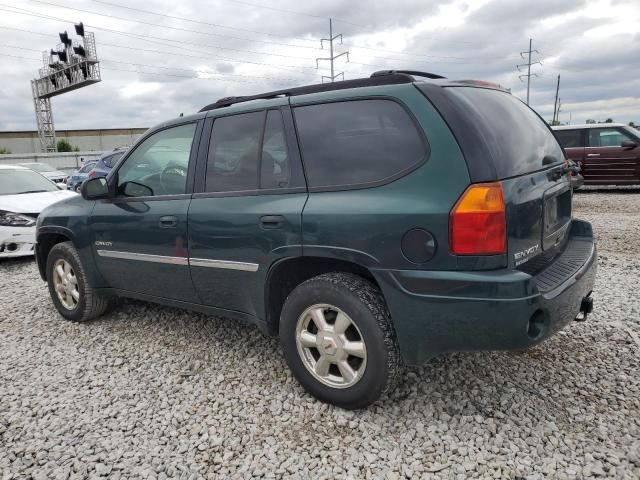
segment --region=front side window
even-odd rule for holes
[[[589,147],[620,147],[623,141],[630,140],[634,140],[621,130],[614,128],[598,128],[589,130]]]
[[[329,187],[371,183],[385,180],[422,162],[428,153],[427,146],[407,112],[398,103],[388,100],[357,100],[296,107],[294,111],[309,187]]]
[[[554,132],[560,144],[565,148],[573,148],[582,147],[582,130],[555,130]]]
[[[118,194],[125,196],[170,195],[186,193],[186,184],[188,165],[196,124],[192,123],[162,130],[150,136],[132,152],[118,171]]]

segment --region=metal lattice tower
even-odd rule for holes
[[[31,81],[33,99],[39,138],[43,152],[56,152],[56,138],[52,110],[51,97],[62,94],[101,81],[99,63],[96,50],[95,38],[93,32],[84,32],[84,27],[81,23],[75,25],[76,33],[81,37],[81,41],[71,40],[66,31],[60,34],[61,44],[49,52],[43,52],[43,68],[39,69],[39,77]]]
[[[323,58],[316,58],[316,68],[319,68],[319,61],[323,60],[330,61],[331,76],[321,76],[322,82],[326,79],[330,80],[330,82],[334,82],[337,77],[341,76],[344,81],[344,72],[341,72],[335,75],[334,68],[334,61],[339,58],[346,55],[348,62],[349,60],[349,53],[348,51],[340,53],[341,54],[334,55],[334,40],[339,38],[341,45],[343,40],[342,34],[333,35],[332,19],[330,17],[329,22],[329,38],[325,38],[321,39],[321,48],[324,48],[324,43],[325,41],[329,43],[330,51],[330,56]]]

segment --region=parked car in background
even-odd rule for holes
[[[62,187],[67,179],[68,175],[67,173],[57,169],[54,167],[45,163],[34,162],[32,163],[23,163],[17,164],[23,167],[30,169],[39,173]]]
[[[284,356],[296,379],[317,398],[350,409],[365,407],[394,385],[402,364],[419,365],[446,351],[523,349],[540,343],[576,319],[582,320],[591,311],[597,256],[591,224],[572,217],[572,194],[565,155],[546,123],[529,107],[500,86],[486,82],[451,81],[429,73],[386,70],[365,78],[295,88],[253,96],[224,98],[203,108],[198,114],[177,118],[149,130],[115,166],[116,174],[84,181],[80,196],[52,206],[38,217],[36,257],[42,279],[47,281],[52,302],[64,319],[82,322],[103,314],[114,296],[132,297],[253,322],[270,335],[279,335]]]
[[[97,162],[95,161],[89,161],[82,166],[77,170],[71,173],[67,180],[67,189],[79,192],[80,187],[83,181],[88,177],[88,173],[93,169]]]
[[[78,195],[62,189],[44,176],[30,169],[19,166],[7,166],[0,165],[0,258],[33,255],[34,251],[36,220],[42,209],[58,201]]]
[[[592,124],[557,126],[552,127],[556,137],[565,150],[567,158],[575,162],[580,166],[585,185],[627,185],[640,184],[640,131],[623,124],[608,123],[604,124]]]
[[[127,150],[122,149],[118,149],[120,150],[109,152],[104,154],[94,163],[93,168],[88,171],[87,174],[88,178],[106,177],[113,167],[126,151]]]

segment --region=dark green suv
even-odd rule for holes
[[[492,349],[522,349],[539,343],[576,318],[583,319],[590,310],[597,255],[590,223],[572,219],[572,194],[565,154],[547,125],[530,108],[497,85],[472,81],[452,81],[421,72],[383,71],[368,78],[282,90],[249,97],[224,98],[191,116],[178,118],[151,129],[122,158],[107,177],[84,182],[81,195],[47,208],[38,218],[36,251],[39,269],[59,313],[68,320],[85,321],[103,314],[113,296],[131,297],[252,322],[268,335],[279,335],[286,360],[300,383],[317,398],[349,409],[367,406],[393,385],[401,364],[418,365],[443,352]]]

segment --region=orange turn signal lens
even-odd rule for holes
[[[456,255],[489,255],[504,254],[506,250],[506,210],[501,183],[487,183],[470,185],[453,208],[450,214],[450,251]]]

